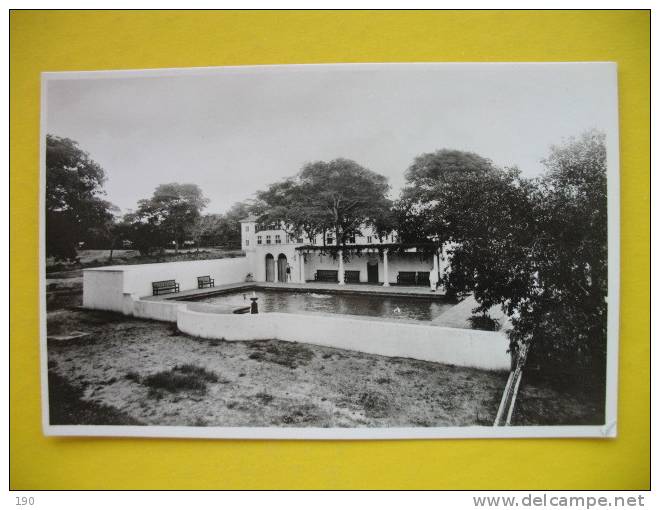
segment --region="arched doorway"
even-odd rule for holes
[[[287,269],[287,257],[283,254],[279,254],[277,262],[277,272],[278,280],[276,281],[283,282],[287,282],[286,267]]]
[[[275,262],[274,258],[272,254],[267,254],[265,258],[266,272],[266,281],[271,282],[275,282]]]

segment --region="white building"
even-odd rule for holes
[[[334,247],[335,240],[332,233],[328,233],[325,242],[321,234],[312,239],[292,237],[276,225],[270,226],[259,225],[256,217],[248,217],[241,221],[241,247],[245,252],[255,280],[261,282],[281,282],[304,283],[310,281],[321,281],[336,282],[340,285],[347,283],[367,283],[387,286],[391,284],[410,285],[429,285],[430,273],[435,272],[439,277],[446,268],[446,256],[431,243],[404,245],[398,242],[397,234],[393,234],[381,239],[366,228],[361,229],[363,234],[349,239],[340,256]]]

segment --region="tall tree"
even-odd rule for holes
[[[459,224],[465,220],[462,213],[472,205],[480,205],[482,184],[497,171],[491,161],[474,153],[447,149],[443,149],[432,153],[427,153],[417,156],[406,172],[406,184],[395,207],[398,218],[401,240],[408,242],[417,242],[435,239],[441,244],[451,241],[457,241],[461,236],[464,228]]]
[[[208,202],[199,186],[192,184],[169,183],[159,185],[155,190],[151,198],[140,200],[135,215],[135,219],[144,224],[150,224],[157,227],[168,237],[167,242],[173,242],[177,254],[180,245],[184,240],[185,236],[190,234],[200,216],[201,212],[206,206]]]
[[[295,235],[305,234],[311,237],[319,233],[332,232],[335,246],[339,247],[345,244],[349,236],[359,233],[361,225],[368,225],[384,230],[390,227],[383,222],[388,217],[387,213],[391,208],[391,202],[387,197],[389,186],[385,177],[361,166],[352,160],[336,159],[328,162],[319,161],[305,165],[296,176],[274,184],[257,194],[258,201],[254,209],[259,215],[262,222],[273,223],[283,223],[290,232]]]
[[[47,256],[53,256],[57,259],[70,260],[75,258],[77,244],[101,236],[113,219],[113,214],[116,209],[111,203],[102,198],[105,193],[102,187],[106,179],[104,170],[73,140],[48,134],[46,141],[46,248]]]
[[[531,344],[534,353],[557,366],[567,362],[579,364],[584,378],[605,381],[607,325],[607,170],[605,134],[593,130],[551,148],[549,157],[542,162],[548,171],[540,183],[537,204],[537,238],[531,248],[535,262],[535,285],[527,298],[511,305],[514,316],[513,340],[518,344]]]
[[[473,292],[482,313],[497,304],[501,304],[513,323],[509,333],[512,351],[517,354],[523,346],[547,370],[556,373],[570,367],[569,374],[579,372],[584,380],[604,382],[606,337],[607,253],[607,220],[606,159],[604,135],[595,130],[551,148],[549,157],[544,162],[546,174],[535,180],[523,179],[517,170],[500,170],[489,165],[485,172],[469,172],[457,178],[437,179],[441,172],[413,172],[404,197],[413,203],[411,217],[429,218],[427,230],[453,242],[450,254],[450,271],[446,282],[455,289]]]

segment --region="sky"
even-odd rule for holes
[[[518,166],[526,177],[540,174],[550,146],[592,128],[602,129],[612,140],[617,136],[616,69],[612,64],[403,64],[396,65],[276,66],[132,72],[49,73],[44,83],[44,133],[71,138],[105,169],[107,198],[124,212],[136,208],[137,200],[149,197],[157,185],[170,182],[197,183],[210,200],[206,212],[224,213],[233,203],[253,197],[255,192],[271,183],[296,174],[308,162],[346,157],[388,178],[394,198],[405,183],[404,174],[416,156],[444,148],[473,151],[501,166]]]

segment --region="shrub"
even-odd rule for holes
[[[367,416],[374,417],[382,417],[387,416],[390,409],[390,399],[385,395],[378,392],[368,390],[368,391],[361,393],[358,398],[358,402],[364,410]]]
[[[473,315],[468,319],[470,323],[472,329],[482,330],[489,331],[498,331],[500,328],[500,322],[496,319],[491,318],[487,315]]]
[[[262,404],[267,404],[274,400],[274,396],[266,392],[260,392],[255,395],[255,398],[259,400]]]
[[[129,371],[125,376],[126,379],[139,383],[141,380],[141,376],[137,373],[133,371]]]
[[[218,382],[218,378],[216,374],[205,369],[205,368],[190,364],[178,365],[169,371],[164,371],[153,374],[144,378],[143,384],[154,390],[164,390],[174,392],[189,390],[196,391],[205,392],[207,383],[212,382]]]

